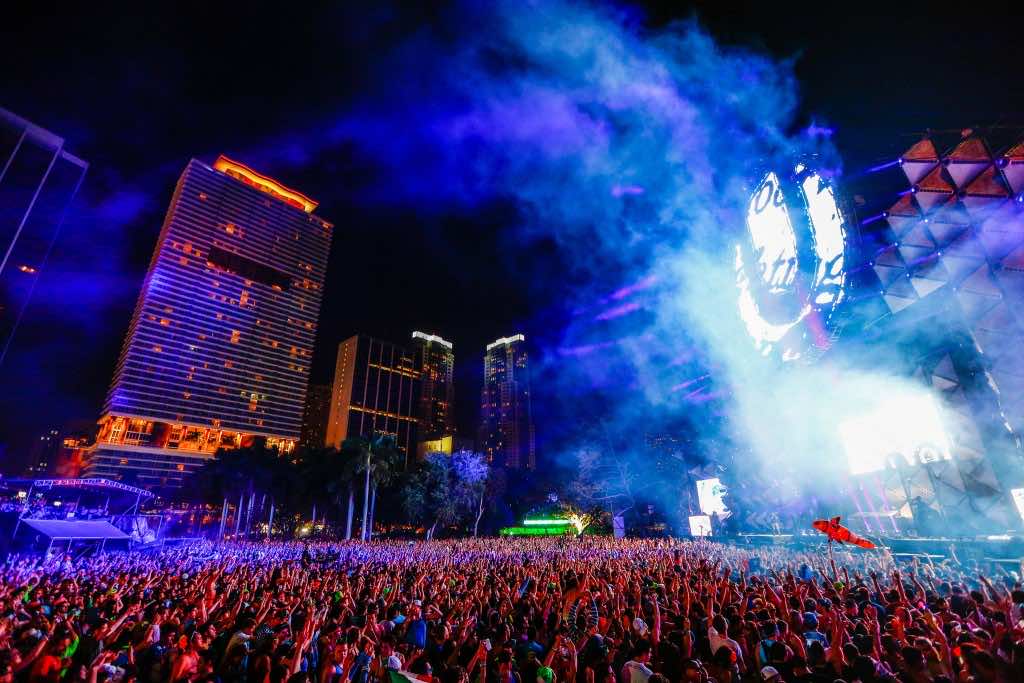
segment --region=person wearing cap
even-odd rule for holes
[[[778,683],[782,683],[783,680],[779,671],[771,666],[763,666],[760,671],[761,680],[765,682]]]

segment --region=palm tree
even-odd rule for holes
[[[386,437],[376,448],[371,459],[371,497],[367,540],[372,540],[373,526],[375,515],[378,490],[389,486],[397,477],[399,465],[403,459],[403,455],[395,446],[393,439]]]

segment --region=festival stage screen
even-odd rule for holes
[[[736,246],[735,263],[740,315],[758,350],[766,356],[777,351],[783,360],[793,360],[802,356],[809,347],[827,348],[831,340],[829,325],[833,312],[843,297],[845,281],[846,220],[831,184],[826,179],[800,164],[789,174],[766,173],[751,196],[746,215],[747,239]]]
[[[855,475],[878,471],[897,465],[915,465],[951,459],[949,443],[939,411],[932,396],[924,392],[909,390],[881,398],[862,415],[844,420],[839,425],[840,436],[847,458],[850,472]]]
[[[689,523],[691,536],[698,537],[710,537],[712,533],[710,516],[705,515],[694,515],[689,517]]]
[[[701,512],[709,516],[717,512],[719,518],[725,519],[729,512],[724,500],[726,492],[726,488],[721,482],[719,478],[711,478],[707,479],[696,481],[698,498],[698,502]]]

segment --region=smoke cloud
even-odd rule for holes
[[[685,424],[695,434],[690,455],[733,453],[737,468],[768,476],[788,498],[838,485],[847,469],[837,425],[859,414],[877,395],[922,390],[899,379],[834,364],[783,364],[760,355],[738,316],[732,245],[742,232],[749,195],[765,169],[792,169],[793,159],[814,157],[819,168],[837,176],[841,167],[824,123],[800,130],[795,121],[799,92],[790,63],[714,41],[694,20],[651,29],[630,10],[557,2],[501,2],[447,17],[443,29],[424,32],[386,62],[390,78],[326,132],[331,144],[349,145],[378,171],[360,191],[365,202],[407,203],[427,212],[511,200],[517,219],[510,246],[550,239],[561,253],[565,272],[535,274],[538,295],[550,296],[551,282],[560,282],[568,301],[552,304],[569,312],[556,332],[534,329],[543,346],[533,394],[559,397],[564,422],[602,428],[622,459],[634,459],[639,470],[650,466],[642,435]],[[565,434],[562,442],[539,435],[548,458],[563,452],[568,466],[587,436]],[[678,493],[668,481],[665,509],[678,510]]]

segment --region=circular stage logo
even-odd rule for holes
[[[766,356],[776,352],[786,361],[800,358],[813,348],[823,350],[831,344],[832,316],[843,297],[845,274],[846,221],[831,184],[815,172],[799,164],[791,175],[767,172],[750,198],[746,219],[746,236],[735,247],[735,258],[740,315],[758,350]]]

